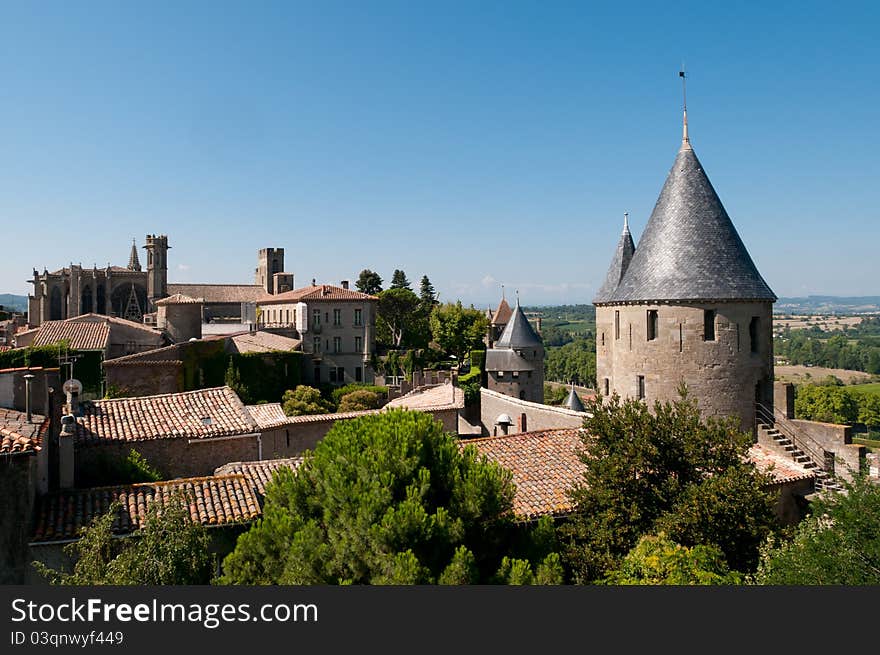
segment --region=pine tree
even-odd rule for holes
[[[438,302],[436,292],[427,275],[423,275],[420,285],[420,300],[423,306],[428,309],[432,308]]]
[[[399,269],[396,269],[393,274],[390,288],[394,289],[399,288],[403,289],[403,288],[411,290],[411,286],[408,280],[404,271]]]

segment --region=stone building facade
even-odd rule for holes
[[[257,303],[258,323],[277,329],[287,330],[291,336],[302,340],[302,351],[312,359],[312,365],[306,369],[306,381],[315,385],[326,383],[342,385],[355,382],[372,383],[376,375],[369,363],[375,351],[375,325],[378,297],[348,289],[348,282],[343,281],[340,286],[315,284],[288,292],[265,296]]]
[[[637,248],[626,223],[604,283],[595,297],[597,329],[597,387],[600,394],[642,398],[648,403],[676,400],[681,382],[685,383],[705,415],[736,416],[746,430],[755,426],[755,401],[773,407],[772,304],[777,299],[758,271],[689,143],[686,112],[682,144]]]

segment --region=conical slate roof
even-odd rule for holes
[[[597,299],[597,303],[653,301],[753,300],[775,301],[776,297],[759,273],[688,141],[686,136],[632,259],[618,286],[609,296]]]
[[[565,407],[571,410],[579,412],[586,412],[585,408],[581,400],[575,390],[574,385],[572,385],[570,392],[564,403]]]
[[[511,317],[497,342],[495,344],[495,348],[505,348],[518,349],[543,345],[541,340],[525,316],[519,304],[518,298],[512,312]]]
[[[603,284],[597,293],[594,299],[594,303],[600,303],[609,301],[624,275],[631,261],[635,250],[635,246],[629,228],[628,223],[625,218],[623,231],[619,240],[615,253]]]

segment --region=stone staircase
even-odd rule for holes
[[[757,426],[759,430],[773,441],[780,451],[785,452],[795,462],[814,473],[816,491],[823,491],[842,492],[844,488],[833,475],[828,472],[809,455],[805,452],[787,435],[783,433],[776,427],[768,422],[762,421],[759,417]]]

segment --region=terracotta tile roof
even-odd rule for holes
[[[26,413],[8,409],[0,408],[0,455],[32,453],[40,449],[43,435],[48,427],[49,422],[44,416],[32,415],[32,421],[28,423]]]
[[[303,341],[264,331],[258,331],[253,333],[246,332],[241,334],[233,335],[230,338],[236,352],[241,353],[246,353],[280,351],[290,351],[298,349]]]
[[[168,284],[167,288],[169,295],[179,294],[193,298],[202,298],[205,303],[226,303],[255,302],[265,294],[265,290],[262,286],[256,285],[212,284]]]
[[[512,310],[505,298],[502,298],[497,308],[493,314],[490,322],[497,325],[506,325],[509,321],[512,315]]]
[[[584,467],[577,454],[582,445],[580,429],[570,428],[520,433],[506,436],[464,439],[459,442],[460,448],[472,446],[481,454],[512,472],[516,491],[514,499],[514,512],[518,518],[529,519],[549,514],[554,515],[568,513],[574,508],[566,492],[581,480]]]
[[[214,475],[223,475],[240,474],[247,478],[255,491],[260,497],[264,496],[266,486],[271,480],[274,472],[282,468],[289,468],[296,471],[304,461],[302,457],[292,458],[229,463],[219,467],[214,471]]]
[[[130,441],[171,438],[183,438],[196,439],[254,433],[258,427],[238,397],[228,386],[188,392],[86,402],[82,404],[82,415],[77,418],[76,444],[96,444],[109,441]]]
[[[180,293],[176,293],[154,302],[153,304],[157,306],[163,306],[177,304],[204,304],[204,298],[194,298]]]
[[[218,526],[251,521],[261,514],[259,501],[251,483],[245,475],[225,475],[108,487],[69,490],[44,496],[38,502],[35,529],[31,543],[40,543],[76,539],[80,528],[86,526],[96,517],[106,512],[112,502],[118,499],[123,504],[112,527],[115,534],[128,534],[143,526],[148,506],[154,502],[167,503],[174,493],[181,492],[188,501],[191,520],[207,526]]]
[[[420,387],[405,395],[397,398],[386,404],[385,408],[392,408],[397,407],[420,411],[424,411],[448,409],[460,409],[464,407],[464,396],[462,390],[449,383]]]
[[[64,340],[68,340],[70,349],[75,350],[105,350],[108,346],[110,335],[110,328],[107,322],[84,321],[80,322],[68,321],[46,321],[39,327],[39,332],[33,342],[33,346],[45,346]]]
[[[363,300],[379,300],[376,296],[365,294],[355,290],[347,289],[331,285],[311,285],[309,286],[275,295],[265,294],[257,300],[261,304],[268,304],[307,301],[314,301]]]
[[[246,408],[260,429],[266,429],[281,426],[289,423],[292,417],[285,415],[283,411],[280,403],[267,403],[258,405],[247,405]]]
[[[781,455],[759,444],[754,444],[749,451],[749,458],[760,472],[770,475],[776,484],[780,484],[813,478],[815,478],[815,473],[797,463],[793,459]]]
[[[378,414],[383,410],[377,409],[355,411],[349,412],[309,415],[291,416],[287,417],[286,424],[315,423],[351,419],[367,415]]]

